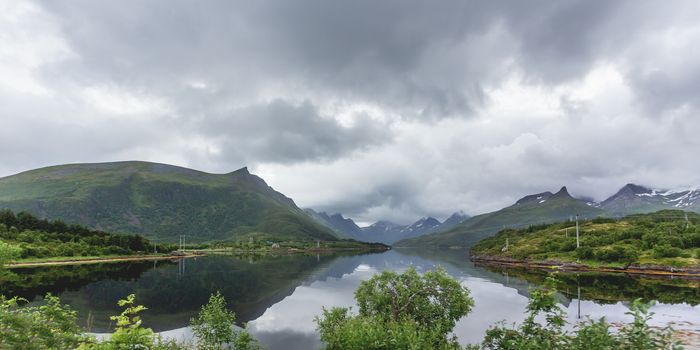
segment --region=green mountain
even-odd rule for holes
[[[564,186],[558,193],[546,192],[527,196],[519,200],[515,204],[497,211],[475,216],[448,230],[403,240],[396,242],[394,246],[407,247],[468,247],[482,239],[492,235],[504,228],[516,228],[539,224],[568,220],[578,214],[581,218],[593,218],[604,215],[604,211],[585,201],[573,198]]]
[[[211,174],[181,167],[155,163],[133,161],[106,163],[61,165],[32,170],[0,179],[0,207],[18,211],[24,210],[42,218],[57,219],[111,232],[136,233],[153,238],[175,241],[179,235],[187,235],[190,242],[215,240],[242,239],[255,236],[261,239],[292,240],[337,240],[331,230],[313,221],[289,198],[271,188],[260,177],[250,174],[246,167],[227,174]]]

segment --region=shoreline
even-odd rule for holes
[[[604,266],[594,266],[573,262],[564,262],[551,260],[541,261],[534,261],[515,259],[506,257],[477,255],[472,255],[469,259],[476,264],[481,265],[495,266],[518,267],[529,269],[535,269],[551,271],[574,272],[591,272],[622,273],[638,275],[663,276],[689,278],[700,278],[700,266],[692,267],[678,267],[658,265],[646,265],[630,264],[624,267]]]
[[[164,255],[142,255],[103,257],[90,257],[82,259],[79,257],[67,258],[69,257],[57,258],[54,260],[17,262],[7,263],[3,267],[7,269],[29,267],[52,266],[74,265],[134,261],[149,261],[172,260],[205,256],[209,253],[213,254],[220,253],[232,253],[236,254],[247,253],[279,253],[288,254],[311,253],[328,253],[348,251],[385,251],[391,249],[361,248],[317,248],[299,249],[291,248],[287,249],[283,248],[263,251],[259,250],[240,250],[218,249],[209,249],[195,250],[179,255],[172,254]]]
[[[88,258],[84,259],[74,258],[70,259],[66,258],[62,258],[55,260],[30,262],[32,261],[5,264],[4,267],[9,269],[14,268],[30,267],[49,266],[74,265],[87,264],[93,264],[114,262],[135,261],[173,260],[203,256],[207,254],[194,252],[196,253],[185,253],[182,255],[146,255],[124,256],[97,258]]]

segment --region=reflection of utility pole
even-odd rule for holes
[[[577,288],[577,292],[578,294],[577,298],[578,302],[578,313],[577,318],[580,319],[581,317],[581,301],[580,288],[580,284]]]
[[[577,301],[578,309],[577,318],[580,319],[581,317],[581,292],[580,287],[579,274],[576,274],[577,288]]]
[[[576,248],[578,249],[580,247],[579,234],[579,230],[578,213],[576,216]]]

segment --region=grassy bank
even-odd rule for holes
[[[576,242],[576,223],[568,222],[536,226],[518,230],[508,229],[481,241],[472,248],[471,253],[473,259],[484,263],[503,264],[551,268],[577,269],[622,270],[644,273],[660,273],[677,272],[691,274],[699,274],[700,267],[700,214],[671,210],[663,210],[655,213],[629,216],[619,220],[609,219],[596,219],[579,223],[579,247]]]

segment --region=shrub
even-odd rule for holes
[[[635,249],[630,247],[618,246],[613,246],[611,247],[607,247],[595,250],[594,255],[596,259],[608,262],[632,262],[638,259],[639,255],[639,251]]]
[[[198,349],[220,349],[229,344],[234,344],[236,349],[246,350],[260,348],[256,341],[244,330],[235,330],[235,321],[236,317],[235,313],[227,310],[224,298],[218,293],[211,295],[208,304],[204,305],[199,314],[190,321],[193,332],[197,339],[197,345]]]
[[[47,294],[45,298],[47,304],[40,306],[21,306],[18,304],[28,301],[18,298],[6,299],[0,295],[0,349],[21,349],[25,350],[56,349],[73,349],[87,339],[82,333],[76,322],[76,312],[71,310],[67,305],[61,305],[58,298]]]
[[[589,259],[593,258],[593,250],[591,247],[587,246],[582,246],[584,247],[580,247],[575,251],[575,255],[577,259],[583,259],[581,260]]]
[[[671,246],[667,244],[663,244],[655,246],[652,250],[652,256],[655,258],[666,258],[677,257],[682,254],[682,250],[679,248]]]
[[[362,282],[355,295],[359,308],[359,315],[351,315],[350,310],[345,308],[324,309],[322,317],[316,319],[322,340],[326,343],[326,349],[395,349],[399,348],[420,349],[460,349],[457,340],[449,336],[457,321],[471,310],[474,301],[469,297],[469,291],[440,268],[420,276],[413,267],[402,274],[386,271]]]
[[[633,323],[624,326],[617,332],[611,332],[609,324],[602,318],[598,321],[588,320],[577,325],[575,332],[571,333],[564,330],[565,322],[563,312],[556,302],[555,295],[556,280],[549,276],[544,285],[532,291],[528,305],[528,316],[518,328],[507,328],[502,324],[488,330],[483,342],[479,345],[467,347],[468,349],[509,350],[552,350],[559,349],[582,350],[596,349],[605,350],[612,349],[635,350],[653,350],[680,349],[679,344],[672,340],[672,328],[654,329],[647,325],[653,314],[649,312],[650,304],[645,304],[638,299],[633,302],[628,313],[634,318]],[[536,321],[539,315],[544,316],[544,324]]]

